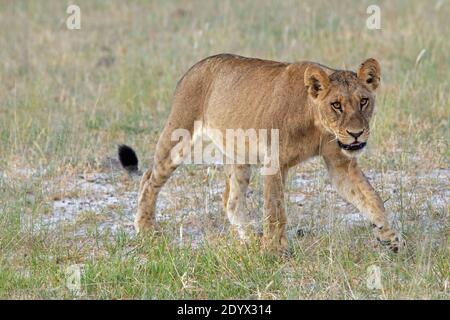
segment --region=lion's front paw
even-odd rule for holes
[[[405,242],[404,241],[401,237],[401,235],[393,230],[386,227],[378,227],[374,226],[374,232],[378,241],[383,245],[384,245],[390,248],[393,252],[397,253],[405,246]]]

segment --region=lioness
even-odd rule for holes
[[[214,128],[225,135],[225,129],[278,129],[279,147],[278,168],[275,174],[264,175],[264,224],[262,241],[264,248],[283,251],[288,248],[285,230],[286,221],[283,188],[289,168],[314,156],[323,156],[333,184],[341,195],[360,210],[370,220],[378,240],[397,253],[402,243],[399,236],[389,225],[383,202],[357,165],[357,159],[366,145],[370,132],[369,124],[375,109],[375,92],[380,82],[380,64],[373,58],[363,62],[357,72],[333,69],[317,63],[309,62],[286,63],[245,57],[229,54],[219,54],[205,59],[192,66],[178,83],[174,94],[171,112],[156,147],[153,167],[144,174],[141,180],[135,226],[138,232],[156,229],[155,208],[158,193],[185,155],[180,151],[176,160],[172,151],[179,141],[170,137],[175,130],[181,128],[190,131],[193,145],[200,133],[194,131],[194,121],[201,121],[206,134]],[[226,186],[224,194],[225,209],[230,222],[244,239],[250,230],[249,220],[245,212],[245,195],[249,182],[251,169],[249,164],[226,165]],[[136,166],[137,158],[126,163],[133,151],[123,147],[119,156],[125,166]]]

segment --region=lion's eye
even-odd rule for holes
[[[342,107],[340,103],[341,102],[335,102],[331,103],[332,108],[340,112],[342,112]]]
[[[360,105],[361,111],[368,103],[368,98],[362,98],[360,101]]]

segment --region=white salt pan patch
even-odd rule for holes
[[[50,213],[42,216],[39,227],[54,228],[64,225],[74,226],[76,235],[84,235],[92,229],[92,223],[85,225],[79,221],[86,214],[95,221],[95,228],[99,233],[109,232],[113,234],[122,231],[134,235],[133,221],[137,203],[137,184],[131,189],[136,191],[125,191],[124,185],[117,176],[111,173],[99,173],[87,177],[79,176],[64,184],[66,193],[75,192],[72,196],[53,201]],[[329,184],[325,170],[319,172],[301,173],[294,176],[286,196],[290,226],[296,225],[300,226],[307,225],[329,229],[338,226],[359,226],[368,224],[367,219],[358,213],[356,209],[341,199]],[[185,177],[182,184],[163,188],[158,199],[156,217],[158,221],[170,219],[183,225],[181,233],[197,241],[201,241],[203,234],[201,223],[193,222],[197,219],[203,223],[211,217],[215,219],[223,215],[220,198],[223,191],[222,185],[216,182],[202,187],[189,186],[189,178]],[[397,208],[390,207],[398,205],[398,194],[400,186],[404,187],[402,193],[404,198],[417,204],[426,212],[430,210],[439,211],[448,216],[450,190],[449,185],[450,169],[439,169],[417,175],[409,175],[405,172],[393,171],[382,173],[371,171],[365,173],[378,190],[382,189],[384,194],[392,195],[393,200],[389,200],[386,205],[389,212],[395,212]],[[192,206],[173,209],[179,197],[198,200],[198,203],[191,199]],[[441,228],[446,226],[437,226],[436,221],[426,215],[421,215],[423,223],[433,228]],[[256,212],[257,220],[260,221],[262,214],[262,207],[249,209]],[[402,218],[399,214],[391,214],[391,219],[398,224]],[[254,192],[250,189],[250,198],[261,197],[260,191]],[[51,191],[53,182],[47,182],[47,188]],[[175,212],[175,216],[167,214],[168,208],[172,208],[171,212]],[[201,207],[194,207],[194,202]]]

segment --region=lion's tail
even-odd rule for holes
[[[141,175],[141,173],[138,167],[138,158],[135,151],[130,147],[122,144],[118,146],[118,156],[120,163],[125,170],[130,174],[134,174]]]

